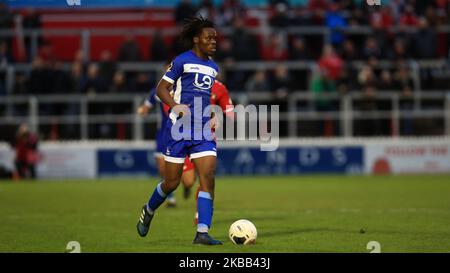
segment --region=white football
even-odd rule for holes
[[[231,241],[235,244],[245,244],[243,245],[253,244],[256,242],[257,234],[257,230],[254,224],[248,220],[244,219],[243,219],[235,221],[230,227],[229,232],[229,237]]]

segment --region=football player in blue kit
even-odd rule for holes
[[[193,241],[194,244],[215,245],[221,245],[222,242],[211,237],[209,231],[212,222],[215,178],[216,160],[216,144],[211,127],[211,110],[210,106],[211,90],[218,72],[218,65],[210,58],[216,50],[216,41],[217,35],[212,22],[203,18],[194,18],[184,26],[180,37],[188,44],[189,50],[177,56],[173,61],[157,86],[157,96],[170,107],[169,116],[165,129],[166,149],[164,153],[165,167],[165,174],[164,181],[158,184],[147,204],[143,206],[137,228],[139,235],[143,237],[147,235],[152,220],[156,210],[164,201],[168,195],[178,187],[182,174],[185,157],[189,156],[195,166],[200,182],[200,191],[198,197],[198,219],[197,232]],[[190,117],[188,127],[184,122]],[[170,94],[170,90],[174,90],[173,99]],[[182,133],[178,130],[182,128]]]

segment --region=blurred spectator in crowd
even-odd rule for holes
[[[110,51],[108,50],[103,50],[100,56],[100,60],[98,64],[99,70],[99,77],[101,78],[105,85],[110,86],[112,82],[114,74],[116,70],[116,63],[113,59]]]
[[[109,92],[113,93],[124,94],[128,91],[127,88],[126,83],[125,76],[124,72],[120,71],[116,71],[114,74],[112,84],[109,88]]]
[[[27,94],[28,90],[27,85],[27,77],[22,73],[16,73],[15,76],[13,91],[13,95],[23,95]]]
[[[38,50],[37,55],[42,58],[45,62],[49,63],[55,61],[56,59],[54,52],[54,49],[52,44],[47,41],[44,40]]]
[[[438,26],[439,22],[439,19],[437,13],[437,9],[436,9],[432,6],[428,6],[425,11],[424,16],[425,20],[426,19],[428,27],[429,26],[434,27]],[[419,26],[421,26],[421,24],[420,19],[419,20]]]
[[[381,91],[390,91],[394,90],[395,87],[394,82],[392,75],[389,70],[385,69],[381,71],[380,78],[377,82],[377,89]]]
[[[88,68],[87,75],[87,79],[84,84],[82,88],[82,92],[85,94],[94,95],[98,93],[104,93],[106,92],[108,87],[104,85],[104,83],[100,77],[99,74],[99,69],[97,64],[90,64]]]
[[[362,8],[355,5],[350,11],[350,18],[349,16],[348,22],[349,26],[362,26],[370,24],[368,19],[369,19],[364,12],[364,11]]]
[[[410,4],[406,4],[408,5],[405,5],[404,10],[400,18],[400,24],[404,26],[417,26],[418,24],[418,18],[415,12],[414,6]]]
[[[152,42],[150,48],[150,57],[151,61],[159,62],[163,62],[168,60],[169,58],[169,53],[168,48],[164,41],[161,31],[157,30],[156,30],[152,38]]]
[[[365,45],[362,52],[364,59],[368,59],[372,57],[376,57],[374,58],[379,59],[382,57],[382,52],[380,47],[377,41],[374,37],[368,37],[366,40]]]
[[[85,71],[87,67],[88,63],[86,53],[81,49],[80,49],[76,51],[74,55],[74,62],[77,62],[81,64],[82,66],[83,71]]]
[[[253,92],[262,92],[269,91],[270,89],[270,85],[266,75],[266,71],[264,70],[257,70],[247,81],[245,85],[245,87],[246,91]]]
[[[311,23],[314,25],[323,25],[326,11],[328,8],[328,4],[329,4],[327,0],[310,0],[308,4],[308,8],[309,10],[312,14]]]
[[[289,91],[291,91],[292,81],[289,71],[286,65],[282,64],[279,64],[275,69],[271,82],[271,88],[275,98],[277,99],[284,100],[287,98]]]
[[[8,52],[8,47],[6,42],[0,40],[0,96],[6,94],[6,69],[7,65],[11,62],[11,59]]]
[[[15,177],[19,179],[23,178],[34,179],[36,178],[36,165],[39,159],[38,148],[38,139],[37,135],[29,131],[27,124],[21,124],[17,132],[16,139],[14,145],[16,153],[15,160]]]
[[[338,79],[342,70],[344,63],[342,59],[336,54],[332,45],[328,44],[324,46],[322,55],[318,62],[319,67],[324,71],[329,79],[334,81]]]
[[[14,25],[14,17],[13,13],[9,10],[6,4],[2,1],[0,1],[0,30],[12,30]],[[0,37],[0,43],[3,43],[2,42],[6,44],[7,52],[11,52],[12,44],[11,45],[12,38],[8,36],[4,37]]]
[[[392,16],[394,20],[394,22],[398,22],[404,5],[405,0],[390,0],[387,4],[388,7],[390,8]]]
[[[8,65],[6,64],[12,63],[12,57],[11,55],[6,41],[4,41],[0,40],[0,68],[4,68]]]
[[[352,91],[356,88],[355,83],[353,79],[355,78],[351,71],[348,67],[344,67],[340,75],[336,81],[336,87],[338,92],[340,96],[345,95]]]
[[[221,42],[218,43],[218,47],[217,51],[214,56],[215,60],[229,64],[235,61],[233,55],[233,46],[232,42],[228,37],[224,37]]]
[[[263,59],[269,61],[281,61],[286,60],[288,56],[288,52],[286,46],[285,36],[281,33],[272,33],[268,38],[265,43],[265,45],[263,51]]]
[[[132,87],[133,91],[140,92],[147,92],[156,84],[152,84],[149,74],[144,72],[142,72],[137,75],[136,83],[133,89]]]
[[[277,29],[282,29],[289,26],[291,24],[290,19],[288,15],[288,8],[287,4],[283,3],[277,3],[274,8],[272,17],[269,20],[270,26]]]
[[[216,9],[212,0],[202,0],[199,5],[197,15],[201,16],[204,18],[206,18],[215,23]]]
[[[414,84],[413,86],[413,81],[410,76],[408,68],[404,65],[399,65],[398,70],[395,72],[394,77],[394,81],[395,89],[400,90],[411,89],[412,91]]]
[[[242,4],[240,0],[224,0],[220,6],[219,7],[215,22],[217,26],[231,26],[236,18],[240,18],[244,20],[246,19],[246,7]]]
[[[387,57],[392,60],[397,60],[401,61],[410,58],[410,54],[408,49],[407,47],[407,43],[404,39],[400,38],[396,38],[394,41],[393,47],[390,53],[386,54]]]
[[[78,94],[82,93],[84,84],[85,84],[86,78],[84,77],[83,70],[83,66],[81,62],[74,62],[71,67],[70,76],[70,92],[73,93]]]
[[[337,89],[335,81],[329,78],[327,71],[323,69],[319,69],[319,73],[312,78],[311,83],[311,90],[314,97],[314,107],[316,111],[325,112],[338,110],[337,109],[333,99],[329,96],[336,93]],[[319,121],[319,123],[317,135],[324,136],[332,136],[338,133],[333,131],[335,127],[332,120],[328,119],[324,119]]]
[[[33,60],[30,74],[28,78],[28,85],[29,93],[36,95],[37,94],[47,94],[51,92],[53,88],[53,81],[52,77],[51,72],[48,66],[48,63],[43,60],[40,56],[36,56]]]
[[[118,61],[125,62],[137,62],[144,61],[141,54],[140,50],[139,45],[135,39],[132,35],[127,35],[125,40],[119,50]],[[131,83],[134,82],[137,75],[137,72],[133,71],[127,71],[125,74],[127,81]],[[108,86],[105,87],[108,88]]]
[[[311,90],[315,98],[314,102],[316,111],[332,111],[332,106],[331,101],[329,97],[330,94],[335,94],[337,90],[335,81],[329,78],[327,71],[323,70],[324,69],[319,69],[319,73],[317,73],[313,77],[311,81]]]
[[[355,61],[359,59],[360,59],[359,53],[358,52],[352,40],[348,39],[344,41],[344,42],[341,49],[340,55],[344,61]]]
[[[413,41],[415,56],[420,59],[431,59],[437,57],[437,47],[438,43],[437,34],[435,30],[429,26],[428,22],[426,18],[421,18],[419,21],[419,30],[414,36]]]
[[[341,30],[335,30],[337,29],[341,29],[345,30],[346,26],[347,28],[347,23],[340,11],[339,9],[339,5],[336,3],[332,3],[334,4],[331,4],[325,18],[326,26],[332,30],[330,40],[331,44],[337,48],[339,48],[343,41],[344,41],[345,37]]]
[[[367,87],[372,87],[376,86],[377,81],[376,76],[371,66],[369,65],[365,65],[358,74],[358,81],[360,88],[369,92],[372,90],[368,90]]]
[[[393,17],[391,8],[388,6],[382,6],[380,10],[376,10],[371,14],[370,19],[370,24],[373,28],[378,29],[383,29],[387,30],[394,25],[394,17]]]
[[[303,6],[298,6],[290,8],[290,24],[293,26],[307,26],[311,25],[311,20],[310,22],[311,17],[308,10]]]
[[[143,61],[142,59],[140,50],[139,45],[135,39],[133,35],[127,35],[124,41],[119,48],[118,61],[125,62],[136,62]]]
[[[224,37],[222,41],[218,43],[218,48],[216,53],[214,57],[216,61],[217,61],[223,64],[220,75],[224,76],[226,80],[223,82],[232,90],[241,90],[245,80],[246,73],[242,73],[242,71],[237,70],[233,68],[235,61],[233,48],[234,46],[230,38]]]
[[[23,18],[22,25],[24,29],[30,29],[37,30],[39,31],[42,27],[41,15],[33,8],[31,7],[26,10],[26,11]],[[25,46],[28,59],[28,60],[32,60],[33,57],[31,52],[32,48],[32,42],[31,37],[32,36],[26,35],[24,39]],[[43,39],[41,35],[38,36],[37,45],[38,50],[44,43],[43,44]]]
[[[400,109],[403,113],[407,113],[413,111],[414,109],[414,99],[412,90],[410,86],[406,85],[405,85],[401,91],[399,105]],[[413,118],[409,116],[404,116],[401,118],[400,127],[400,134],[404,136],[412,135],[413,131]]]
[[[182,25],[189,19],[195,17],[197,10],[193,4],[192,5],[191,0],[181,0],[180,2],[175,9],[175,13],[174,15],[176,24],[178,25]]]
[[[53,71],[51,72],[51,76],[53,80],[52,85],[52,91],[50,91],[54,94],[66,94],[70,92],[71,81],[69,75],[63,67],[63,63],[58,61],[57,61],[53,63]]]
[[[245,28],[244,21],[241,17],[235,17],[233,24],[233,31],[230,37],[233,47],[232,45],[233,58],[236,60],[242,61],[259,60],[261,55],[260,50],[259,44],[255,36],[247,32]]]
[[[311,58],[310,54],[309,54],[303,38],[299,37],[293,37],[289,48],[289,58],[294,61],[298,60],[301,61],[309,60]]]
[[[67,86],[68,91],[67,94],[81,94],[82,91],[87,79],[83,72],[83,64],[78,61],[73,63],[72,63],[70,72],[69,76],[69,83]],[[60,124],[61,128],[59,136],[64,139],[69,139],[78,138],[77,125],[73,123],[68,123],[66,124]],[[67,103],[63,111],[63,115],[75,116],[80,114],[80,104],[77,102]]]
[[[9,29],[13,27],[14,23],[14,16],[12,12],[9,9],[5,2],[1,1],[0,4],[0,29]]]
[[[170,58],[172,58],[175,56],[177,56],[182,53],[189,49],[188,48],[184,41],[181,38],[181,34],[180,36],[181,30],[181,26],[178,26],[176,31],[177,34],[173,37],[173,39],[171,43],[171,54]]]
[[[350,18],[348,18],[348,24],[350,28],[353,27],[365,26],[369,25],[369,19],[368,15],[364,12],[363,8],[355,6],[350,12]],[[355,46],[358,50],[363,48],[365,43],[365,37],[364,35],[348,33],[347,35],[347,39],[351,40],[354,44]]]
[[[274,73],[271,79],[270,85],[273,97],[271,104],[275,105],[279,105],[280,112],[288,112],[288,97],[289,93],[292,89],[293,81],[287,66],[284,64],[279,64],[275,69]],[[283,119],[280,123],[280,136],[287,136],[287,121]]]
[[[362,98],[358,101],[359,111],[362,111],[362,116],[356,122],[357,126],[355,130],[356,135],[361,136],[379,136],[381,133],[381,120],[375,116],[375,111],[379,110],[376,97],[376,87],[372,85],[368,85],[363,88],[363,94]]]

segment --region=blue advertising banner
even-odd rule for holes
[[[217,174],[237,175],[256,174],[323,174],[347,174],[362,173],[364,169],[363,160],[363,147],[355,147],[284,147],[272,152],[267,152],[261,151],[257,148],[223,149],[219,149],[219,158],[217,166]]]
[[[172,8],[177,6],[182,0],[5,0],[9,7],[14,8],[23,8],[27,7],[42,8],[68,8],[72,7],[91,8],[129,8],[134,7],[139,8],[163,7]],[[263,6],[267,5],[267,1],[261,0],[241,0],[242,3],[247,6]],[[224,1],[220,0],[211,1],[216,5],[219,5]],[[196,5],[200,3],[200,0],[192,0],[191,2]]]
[[[106,176],[154,176],[158,175],[157,166],[154,156],[153,150],[137,149],[128,150],[120,149],[101,149],[97,151],[97,163],[98,172],[97,174],[99,177]]]
[[[311,147],[284,147],[272,152],[267,152],[261,151],[257,148],[223,148],[218,151],[217,175],[262,175],[283,174],[287,175],[304,174],[357,174],[362,173],[364,169],[363,154],[363,147],[356,146],[338,147]],[[153,151],[141,149],[131,150],[110,149],[106,150],[100,149],[97,154],[98,156],[98,176],[153,176],[157,175],[157,169],[155,160],[153,156]]]
[[[10,8],[23,8],[27,7],[42,8],[68,8],[72,7],[89,8],[118,8],[141,7],[175,7],[180,0],[7,0],[6,2]]]

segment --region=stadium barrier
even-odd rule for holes
[[[293,91],[285,98],[276,102],[278,104],[286,104],[286,109],[279,114],[280,122],[281,137],[287,136],[291,138],[319,136],[333,136],[352,137],[361,135],[361,124],[371,121],[381,121],[387,128],[380,132],[368,132],[365,136],[395,136],[428,135],[439,136],[450,135],[450,95],[447,91],[422,93],[414,92],[411,97],[404,97],[394,90],[379,93],[369,99],[377,103],[375,108],[364,109],[367,97],[356,90],[343,95],[337,93],[316,95],[308,91]],[[148,117],[142,118],[135,111],[149,93],[138,93],[134,94],[99,94],[91,96],[67,95],[8,96],[0,101],[0,111],[4,110],[4,115],[0,117],[0,129],[17,126],[24,122],[28,123],[32,131],[37,132],[45,139],[56,139],[50,137],[52,126],[62,133],[58,140],[70,140],[117,139],[119,136],[107,136],[99,137],[94,135],[94,126],[101,124],[123,124],[128,133],[122,139],[141,141],[149,138],[146,128],[160,123],[160,117],[156,111],[150,113]],[[269,91],[253,92],[235,91],[230,93],[235,105],[246,105],[253,104],[257,105],[272,104],[274,99],[273,94]],[[102,109],[105,104],[119,104],[123,110],[110,113]],[[64,132],[64,125],[73,127],[74,132],[67,136]],[[316,109],[320,103],[328,103],[328,109]],[[55,109],[63,109],[61,113],[57,114]],[[321,126],[318,122],[325,122],[327,126]],[[8,139],[5,132],[3,140]]]
[[[282,139],[278,150],[271,152],[260,151],[258,142],[249,142],[229,141],[219,142],[217,175],[288,175],[317,174],[341,174],[345,175],[362,174],[401,174],[424,173],[450,173],[450,137],[431,137],[427,138],[344,138]],[[140,177],[157,176],[156,162],[153,156],[155,145],[154,141],[80,141],[76,142],[45,142],[40,145],[41,161],[37,167],[38,178],[101,178],[124,177]],[[4,143],[0,145],[0,165],[12,170],[14,157],[14,151]]]

